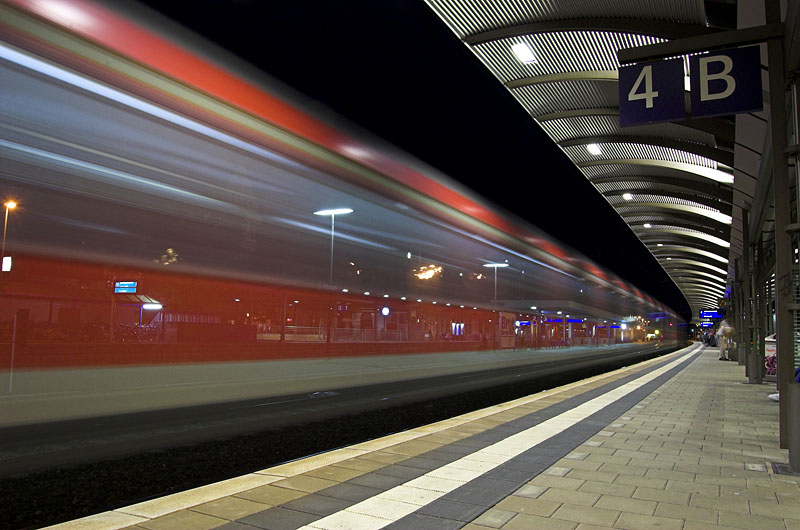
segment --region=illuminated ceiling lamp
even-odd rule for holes
[[[597,156],[602,154],[602,151],[599,145],[595,143],[592,143],[587,145],[587,151],[592,155]]]
[[[624,193],[622,196],[623,199],[627,201],[631,201],[633,199],[633,195],[630,193]]]
[[[534,53],[527,43],[520,42],[515,44],[511,46],[512,51],[517,59],[522,63],[527,64],[531,64],[536,62],[536,58]]]

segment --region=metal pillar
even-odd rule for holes
[[[791,222],[789,192],[788,161],[784,150],[787,146],[786,101],[783,44],[782,39],[770,39],[767,43],[769,70],[770,118],[773,170],[773,192],[775,223],[776,328],[777,359],[778,363],[777,374],[779,392],[784,396],[788,395],[787,386],[793,382],[794,372],[793,327],[793,315],[789,307],[792,282],[791,271],[792,259],[791,238],[785,229]],[[780,448],[787,448],[789,423],[792,417],[789,409],[790,401],[783,398],[780,402]],[[766,20],[768,24],[781,22],[780,4],[778,0],[765,0]]]
[[[754,270],[751,276],[753,299],[753,346],[752,359],[749,372],[749,382],[755,384],[761,384],[763,380],[764,362],[764,343],[763,338],[766,332],[764,327],[765,317],[765,308],[764,293],[761,287],[760,277],[762,269],[761,256],[763,253],[759,245],[753,245]]]
[[[746,369],[749,383],[755,383],[753,372],[754,362],[754,345],[755,331],[754,327],[755,317],[753,293],[753,275],[751,267],[751,261],[752,251],[750,239],[749,220],[749,210],[742,208],[742,215],[743,252],[741,257],[744,306],[743,317],[745,321],[743,326],[744,336],[742,343],[746,365]]]

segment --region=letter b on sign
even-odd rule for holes
[[[758,45],[744,48],[740,48],[690,57],[691,83],[691,112],[694,117],[709,116],[763,110],[763,100],[761,87],[760,54]]]

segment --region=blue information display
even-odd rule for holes
[[[763,110],[763,97],[762,93],[760,51],[759,46],[747,47],[709,53],[690,57],[691,99],[691,112],[693,117],[711,116]]]
[[[115,283],[114,293],[136,293],[138,282],[132,281],[120,281]]]
[[[625,126],[685,119],[684,77],[683,60],[679,58],[669,60],[644,63],[619,68],[620,125]]]
[[[723,318],[723,313],[717,309],[715,310],[700,310],[700,318]]]
[[[708,328],[713,326],[713,324],[709,322],[702,322],[704,323],[700,323],[700,327],[703,328]]]

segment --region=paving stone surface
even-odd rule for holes
[[[690,357],[679,353],[425,427],[259,472],[267,485],[245,487],[214,500],[201,495],[193,506],[190,491],[180,494],[181,505],[169,512],[167,499],[158,500],[158,513],[122,508],[108,514],[144,519],[127,528],[166,530],[185,528],[238,530],[257,528],[280,530],[387,529],[566,529],[570,530],[627,529],[723,530],[728,529],[800,530],[800,476],[773,474],[772,462],[788,463],[788,453],[778,447],[778,405],[766,398],[773,388],[767,385],[747,385],[740,365],[718,361],[715,348]],[[92,526],[67,523],[63,528],[124,528],[125,524]],[[580,412],[599,399],[603,402],[587,414]],[[107,515],[94,522],[115,519]]]

